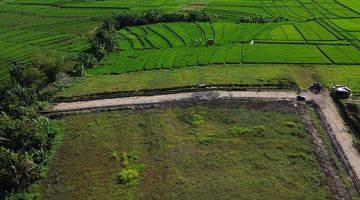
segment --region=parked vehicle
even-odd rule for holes
[[[342,99],[346,99],[350,97],[351,95],[351,91],[348,87],[341,85],[333,85],[331,92],[331,95],[335,98]]]

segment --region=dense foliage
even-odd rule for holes
[[[85,75],[85,67],[91,65],[97,62],[95,58],[89,57],[89,54],[83,53],[76,56],[70,56],[58,51],[50,51],[39,53],[34,55],[31,63],[26,65],[18,63],[14,63],[10,66],[9,73],[11,77],[12,81],[18,83],[21,87],[25,87],[39,92],[47,92],[52,91],[47,96],[51,95],[52,93],[57,91],[60,87],[52,87],[54,82],[62,82],[69,77],[76,77]],[[51,89],[44,90],[44,88],[49,88],[50,84]],[[60,83],[55,85],[61,85]]]
[[[166,13],[162,13],[155,10],[153,10],[142,14],[117,14],[113,16],[114,20],[116,29],[118,30],[124,28],[128,26],[137,26],[141,25],[158,23],[163,22],[169,23],[170,22],[186,22],[205,21],[209,21],[211,20],[210,16],[204,13],[200,12],[182,12]]]
[[[0,110],[0,199],[4,198],[8,195],[18,193],[27,188],[31,184],[40,178],[45,176],[46,172],[46,165],[51,151],[54,144],[57,131],[54,123],[50,120],[42,115],[38,112],[41,107],[39,100],[38,94],[35,88],[27,88],[21,87],[18,83],[14,82],[7,90],[1,93]],[[18,73],[25,73],[18,68]]]

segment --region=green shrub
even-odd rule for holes
[[[296,123],[292,122],[286,122],[283,124],[287,127],[291,128],[295,128],[296,127]]]
[[[196,138],[198,143],[204,145],[208,145],[214,142],[215,140],[215,135],[207,135],[205,136],[199,136]]]
[[[44,73],[47,78],[47,83],[50,83],[55,81],[58,74],[62,72],[66,72],[74,68],[74,66],[76,62],[66,55],[66,54],[54,51],[48,51],[50,52],[45,52],[39,53],[34,55],[32,63],[32,66],[38,69],[42,72]]]
[[[111,152],[111,158],[117,162],[120,163],[121,169],[118,175],[117,176],[118,183],[130,186],[137,186],[138,182],[139,173],[138,171],[139,167],[134,167],[134,162],[139,158],[135,155],[128,155],[128,154],[124,152],[120,154],[117,150]]]
[[[253,130],[249,128],[247,128],[236,126],[233,127],[229,129],[229,133],[232,135],[244,135],[249,133]]]
[[[263,136],[265,131],[266,131],[266,127],[264,126],[257,126],[250,128],[241,127],[237,126],[233,126],[235,127],[230,128],[228,132],[232,135],[246,135],[251,134],[255,136]]]
[[[67,74],[65,73],[59,73],[56,78],[56,81],[52,83],[51,83],[44,88],[39,91],[39,97],[40,95],[42,99],[49,99],[57,92],[64,88],[65,88],[69,87],[73,80],[74,79]]]
[[[91,54],[89,53],[84,52],[79,54],[76,60],[82,64],[86,69],[89,69],[93,67],[98,64],[98,62],[96,58]]]
[[[40,175],[37,170],[38,168],[30,156],[26,153],[17,153],[3,147],[0,147],[0,195],[6,191],[17,190],[25,188],[33,182],[40,177]]]
[[[130,186],[137,186],[138,184],[138,180],[139,174],[137,170],[135,169],[127,168],[123,168],[118,175],[118,177],[119,183],[124,184]]]
[[[115,43],[115,39],[116,31],[114,27],[114,22],[113,24],[112,20],[108,20],[103,23],[103,24],[99,29],[94,38],[90,40],[91,49],[90,51],[93,56],[98,60],[101,60],[105,55],[105,54],[114,50],[116,46]]]
[[[34,88],[42,87],[46,81],[46,77],[44,73],[38,69],[34,67],[28,66],[23,65],[14,63],[10,68],[9,72],[12,79],[19,84],[24,87],[36,87]]]
[[[78,77],[85,76],[85,69],[83,64],[79,63],[80,64],[76,64],[73,69],[72,69],[68,72],[71,76]]]
[[[18,117],[22,115],[28,115],[37,111],[39,106],[39,101],[38,96],[36,92],[36,90],[22,87],[18,84],[13,84],[10,89],[9,89],[4,93],[0,96],[0,110],[10,116],[14,117]]]
[[[259,136],[263,136],[265,131],[266,131],[266,127],[262,125],[263,126],[256,126],[252,128],[254,133]]]
[[[190,114],[190,115],[185,117],[185,121],[192,125],[194,127],[198,127],[204,124],[204,120],[203,113],[198,114],[194,113]]]
[[[122,158],[118,151],[112,151],[111,154],[111,158],[117,162],[120,162]]]
[[[0,107],[0,181],[0,200],[9,195],[13,198],[24,189],[35,181],[44,176],[49,155],[54,144],[57,131],[54,123],[46,117],[40,115],[38,111],[41,106],[38,100],[38,96],[35,90],[24,88],[16,84],[1,96]]]
[[[53,144],[55,137],[57,131],[56,130],[54,123],[47,118],[42,116],[23,116],[18,119],[14,119],[3,113],[0,117],[0,125],[1,123],[0,132],[0,137],[10,140],[1,146],[17,151],[26,151],[31,152],[35,150],[50,150]]]

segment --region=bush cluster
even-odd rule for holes
[[[10,75],[12,78],[12,82],[18,84],[22,87],[28,88],[32,88],[38,91],[44,90],[44,88],[51,86],[57,86],[55,87],[51,87],[51,90],[45,90],[45,92],[51,92],[51,94],[61,88],[67,86],[64,82],[69,83],[69,77],[79,77],[85,75],[85,69],[93,66],[97,64],[96,58],[89,53],[82,52],[78,55],[74,56],[68,55],[60,52],[54,51],[50,51],[46,52],[41,52],[34,55],[31,63],[27,65],[13,62],[9,70]],[[47,93],[46,96],[50,96]]]
[[[45,175],[48,158],[55,141],[57,131],[54,123],[46,117],[40,115],[38,110],[42,107],[38,100],[37,92],[31,89],[24,88],[15,83],[11,88],[1,94],[0,109],[0,199],[5,198],[6,195],[23,190],[32,183]]]
[[[112,156],[116,161],[120,163],[121,167],[121,169],[119,173],[118,174],[118,178],[117,176],[118,183],[126,185],[132,187],[137,186],[138,184],[139,173],[137,168],[134,166],[134,162],[139,158],[137,156],[129,155],[127,155],[124,151],[120,157],[120,154],[118,152],[114,151],[112,154]]]
[[[158,23],[167,22],[165,23],[174,22],[185,22],[206,21],[210,21],[211,19],[209,15],[205,13],[193,11],[191,12],[184,12],[162,13],[155,10],[151,10],[143,14],[118,14],[113,16],[113,20],[115,23],[115,28],[118,30],[124,28],[128,26],[137,26],[141,25]]]
[[[196,128],[197,127],[199,127],[204,124],[205,121],[203,115],[205,114],[203,113],[198,113],[200,114],[194,113],[193,113],[189,115],[184,117],[185,121],[191,125]]]
[[[232,135],[237,135],[241,136],[246,135],[260,136],[264,136],[264,132],[266,131],[266,127],[264,126],[257,126],[249,128],[245,127],[235,126],[228,130],[228,133]]]

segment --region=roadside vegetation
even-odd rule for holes
[[[56,142],[57,129],[55,123],[49,119],[41,115],[39,112],[43,106],[37,92],[32,89],[22,87],[15,82],[6,92],[1,93],[0,114],[0,199],[31,199],[36,198],[37,194],[28,190],[32,184],[42,178],[46,177],[47,171],[47,164],[52,154],[53,147]]]
[[[259,64],[257,65],[221,65],[201,66],[177,69],[162,69],[151,71],[144,71],[115,75],[89,75],[77,79],[66,87],[56,94],[56,97],[87,96],[93,94],[136,91],[145,90],[184,87],[189,87],[203,84],[208,85],[222,85],[231,84],[240,86],[255,87],[259,86],[264,89],[273,87],[286,88],[294,88],[299,87],[306,90],[315,81],[323,82],[325,86],[329,88],[334,84],[344,84],[349,86],[356,93],[360,92],[360,68],[356,66],[319,66],[313,67],[311,66],[303,67],[295,65],[265,65]]]
[[[1,91],[0,96],[0,199],[34,199],[38,198],[38,192],[37,187],[38,181],[46,177],[47,173],[47,165],[53,154],[54,147],[57,140],[57,127],[55,123],[40,113],[46,106],[46,102],[52,94],[49,89],[47,91],[43,88],[49,88],[51,84],[63,82],[66,77],[82,75],[76,70],[81,66],[83,71],[82,63],[74,61],[75,59],[54,51],[50,51],[43,54],[37,54],[33,59],[30,65],[26,65],[13,63],[10,69],[11,82]]]
[[[67,88],[63,88],[60,92],[56,94],[56,97],[60,97],[83,96],[100,93],[104,93],[136,91],[151,89],[159,89],[183,87],[189,87],[203,84],[210,85],[235,85],[253,87],[263,86],[264,88],[273,86],[274,87],[282,87],[287,88],[295,85],[294,78],[290,77],[288,72],[292,69],[292,67],[281,65],[273,66],[253,65],[249,66],[245,65],[229,65],[225,66],[213,65],[215,66],[192,67],[174,70],[164,69],[153,71],[143,71],[131,73],[115,75],[90,75],[77,79],[71,84]]]

